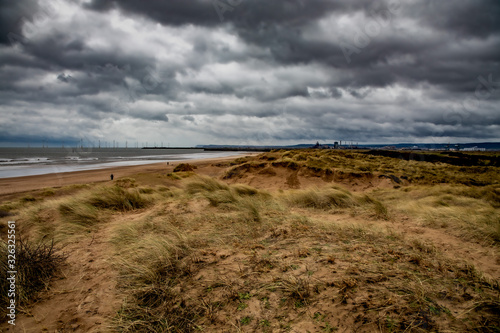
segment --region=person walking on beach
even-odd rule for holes
[[[114,176],[112,173],[110,176],[111,182],[113,180]]]

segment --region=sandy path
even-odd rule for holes
[[[42,300],[31,308],[29,314],[18,314],[15,327],[6,323],[0,326],[0,332],[93,332],[114,332],[111,328],[111,321],[115,316],[123,301],[116,288],[118,275],[113,266],[112,259],[113,249],[110,240],[114,226],[120,223],[125,218],[131,218],[130,213],[118,217],[97,230],[90,236],[65,246],[62,251],[68,255],[67,263],[62,270],[61,279],[52,282],[50,291],[42,294]]]

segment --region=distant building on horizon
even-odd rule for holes
[[[486,148],[479,148],[476,146],[467,148],[460,149],[463,151],[486,151]]]
[[[329,149],[331,148],[327,145],[321,145],[319,142],[318,140],[315,145],[310,148],[317,149]]]

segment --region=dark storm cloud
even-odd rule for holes
[[[2,1],[0,4],[0,44],[10,44],[21,36],[21,31],[23,24],[25,24],[27,20],[32,19],[33,15],[39,9],[37,0],[19,0],[17,1]]]
[[[239,36],[248,42],[268,49],[274,60],[281,64],[293,64],[321,62],[334,68],[345,68],[352,71],[348,82],[340,82],[354,87],[375,86],[381,87],[401,82],[408,84],[425,80],[433,84],[442,85],[451,90],[468,91],[474,84],[475,74],[481,70],[487,72],[498,71],[498,60],[500,56],[500,39],[494,38],[490,41],[483,40],[490,36],[497,37],[500,30],[500,2],[494,0],[449,2],[431,0],[418,2],[408,5],[401,1],[386,1],[376,3],[362,0],[348,1],[259,1],[234,2],[240,4],[225,12],[224,19]],[[222,24],[212,5],[219,3],[229,4],[221,1],[176,1],[154,2],[94,0],[89,7],[98,10],[108,10],[115,7],[131,13],[144,15],[166,25],[181,25],[194,24],[209,27]],[[366,48],[361,48],[360,54],[354,54],[352,63],[346,62],[339,46],[341,39],[335,38],[329,41],[316,41],[303,34],[304,29],[315,29],[318,20],[330,15],[356,14],[361,12],[366,18],[356,27],[361,31],[368,27],[369,22],[384,22],[389,25],[386,30],[392,29],[390,37],[374,36]],[[396,20],[405,20],[414,19],[424,27],[435,30],[437,36],[433,39],[420,39],[418,30],[412,35],[401,33],[392,23]],[[479,38],[485,43],[468,47],[458,51],[450,39],[469,39],[475,37]],[[401,57],[407,55],[415,57],[414,64],[396,67],[387,63],[389,59]],[[356,47],[354,40],[358,37],[358,31],[344,31],[348,42]],[[389,8],[398,8],[397,12],[391,12]],[[339,31],[330,31],[333,35]],[[457,75],[464,76],[457,80]]]
[[[144,15],[162,23],[173,25],[181,25],[194,23],[207,25],[218,23],[213,14],[213,7],[210,1],[202,0],[184,1],[180,0],[162,1],[147,1],[149,2],[133,1],[94,0],[84,7],[100,11],[107,11],[114,8],[119,8],[129,13],[137,15]]]
[[[248,28],[253,28],[258,24],[297,24],[309,22],[322,16],[327,12],[338,9],[358,8],[370,4],[369,0],[357,1],[351,3],[320,0],[311,0],[267,1],[263,0],[243,1],[194,0],[190,1],[177,0],[144,2],[132,0],[117,1],[109,0],[94,0],[85,7],[100,11],[107,11],[114,8],[119,8],[127,12],[134,14],[144,15],[164,24],[171,25],[186,25],[193,24],[207,26],[219,25],[221,21],[220,12],[223,19]]]
[[[424,6],[413,5],[411,10],[420,18],[421,23],[428,23],[437,29],[449,31],[461,36],[487,38],[489,36],[498,34],[500,31],[500,3],[495,0],[463,0],[459,2],[455,2],[432,0],[428,0]]]
[[[499,128],[498,104],[500,99],[500,4],[497,0],[417,1],[388,0],[384,1],[351,0],[226,1],[222,0],[164,1],[58,0],[50,1],[23,0],[0,5],[0,96],[3,130],[19,138],[17,131],[37,131],[35,124],[42,116],[48,120],[43,134],[63,137],[83,135],[101,138],[109,134],[131,139],[146,132],[155,141],[166,131],[181,139],[178,144],[195,144],[209,140],[232,140],[236,142],[353,139],[361,141],[430,140],[440,137],[496,139]],[[65,128],[57,135],[57,127]]]
[[[53,68],[62,68],[72,70],[81,70],[91,74],[97,74],[106,72],[112,77],[116,75],[116,70],[109,67],[117,68],[121,71],[129,71],[131,76],[144,74],[137,71],[142,71],[149,66],[154,65],[154,59],[149,55],[144,53],[139,50],[136,54],[124,54],[117,50],[96,50],[91,47],[87,46],[81,36],[74,37],[69,33],[65,31],[54,31],[50,35],[42,37],[23,46],[25,52],[36,58],[38,63],[32,65],[49,64]]]

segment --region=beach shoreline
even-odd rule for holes
[[[139,173],[172,172],[176,165],[183,163],[187,163],[198,166],[236,159],[236,158],[258,154],[259,153],[243,153],[245,154],[221,157],[184,160],[179,160],[167,163],[165,162],[159,162],[148,164],[128,166],[122,166],[98,169],[46,174],[7,178],[0,178],[0,201],[7,199],[13,195],[29,192],[46,188],[58,188],[70,185],[106,182],[110,182],[110,175],[113,174],[115,179],[126,177]]]
[[[240,155],[245,152],[232,151],[228,152],[206,152],[202,149],[191,152],[187,149],[183,150],[178,149],[172,150],[165,154],[164,152],[158,149],[151,149],[147,154],[141,149],[98,149],[94,151],[69,153],[65,150],[56,148],[36,149],[29,149],[19,150],[11,148],[0,149],[0,179],[5,178],[12,178],[57,173],[92,170],[111,168],[167,162],[176,162],[180,160],[189,160],[209,158],[215,158]]]

